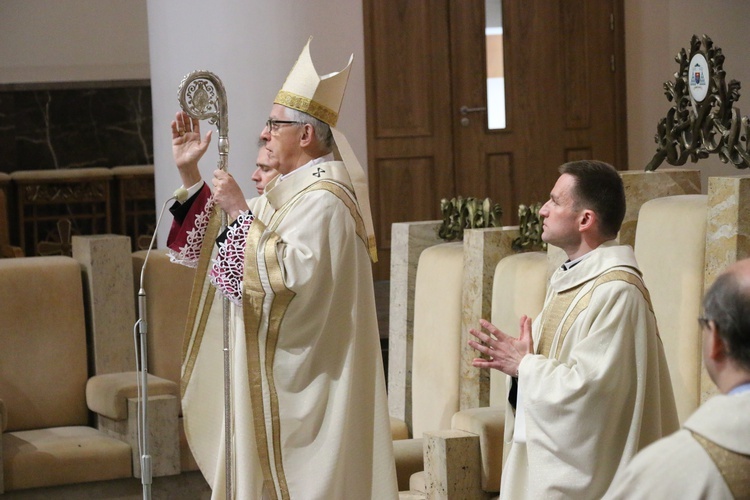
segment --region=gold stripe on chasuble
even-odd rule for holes
[[[243,283],[243,314],[246,346],[247,368],[247,374],[253,418],[253,423],[259,462],[263,476],[264,485],[263,490],[275,500],[279,498],[275,484],[267,442],[268,430],[266,426],[265,411],[263,397],[263,374],[260,339],[261,331],[261,321],[265,296],[260,278],[260,272],[257,261],[257,251],[260,235],[264,233],[265,225],[256,219],[252,225],[246,242]]]
[[[220,210],[218,205],[215,205],[209,218],[209,222],[205,233],[191,293],[185,332],[183,336],[181,388],[181,398],[183,397],[193,372],[195,364],[200,348],[216,290],[209,282],[208,275],[213,249],[221,224]],[[207,245],[207,241],[212,243]]]
[[[580,289],[585,283],[576,287],[557,294],[553,297],[549,306],[545,308],[542,319],[541,329],[539,337],[539,342],[535,352],[549,358],[551,348],[557,329]]]
[[[691,431],[693,438],[703,447],[719,470],[724,480],[731,492],[734,498],[750,498],[750,455],[741,454],[727,449],[713,442],[701,435]]]
[[[265,356],[265,366],[261,366],[260,321],[263,311],[263,301],[265,294],[261,295],[255,290],[262,290],[257,260],[258,242],[257,238],[248,238],[245,254],[245,271],[243,291],[243,311],[245,325],[248,365],[256,443],[267,492],[272,493],[273,498],[289,499],[289,492],[284,469],[281,447],[278,394],[274,383],[273,364],[283,318],[295,294],[285,286],[282,270],[275,250],[281,239],[276,232],[279,225],[305,193],[321,189],[329,191],[340,199],[349,210],[356,223],[358,236],[366,243],[366,232],[355,202],[346,194],[346,190],[334,182],[322,180],[308,187],[296,195],[273,214],[268,226],[261,233],[269,232],[271,236],[263,244],[264,264],[273,295],[266,335]],[[262,377],[264,373],[269,390],[271,431],[273,450],[273,465],[267,448],[268,438],[262,392]],[[278,491],[275,485],[278,480]]]
[[[342,201],[348,209],[352,217],[355,221],[356,229],[356,233],[365,245],[368,250],[370,241],[367,235],[364,223],[359,211],[359,207],[343,187],[336,183],[328,181],[324,181],[314,184],[304,191],[325,190],[330,192]],[[374,244],[374,236],[372,240]]]
[[[653,313],[653,308],[651,304],[649,292],[645,287],[641,279],[634,274],[623,270],[613,270],[600,275],[596,280],[589,291],[578,301],[573,309],[567,317],[561,331],[562,332],[556,347],[555,358],[559,358],[560,352],[565,338],[579,314],[588,307],[592,296],[596,288],[601,285],[614,281],[623,281],[636,287],[641,293],[649,306],[649,310]]]
[[[272,435],[276,473],[281,491],[281,498],[289,498],[289,493],[282,461],[280,429],[280,414],[278,396],[276,389],[273,369],[276,350],[283,318],[295,294],[285,286],[281,268],[276,251],[276,247],[278,243],[278,235],[274,234],[274,238],[269,238],[265,245],[264,254],[268,279],[271,285],[274,295],[269,317],[266,341],[266,375],[270,392],[270,398],[272,429]]]
[[[641,293],[649,306],[649,310],[653,313],[650,296],[641,279],[634,274],[623,270],[612,270],[598,276],[589,290],[575,304],[572,309],[570,309],[578,293],[590,280],[557,295],[549,307],[550,311],[543,318],[540,336],[540,342],[536,353],[550,358],[552,345],[559,327],[559,335],[557,340],[554,358],[558,359],[565,339],[573,324],[582,311],[588,307],[592,296],[598,286],[614,281],[623,281],[636,287]]]

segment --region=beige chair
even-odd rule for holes
[[[484,492],[498,492],[503,454],[504,404],[504,378],[493,379],[492,384],[501,388],[491,388],[491,401],[497,400],[499,406],[459,411],[458,391],[461,344],[461,295],[463,268],[462,247],[456,243],[432,247],[424,251],[419,263],[415,301],[413,387],[413,400],[414,436],[421,437],[417,432],[425,433],[460,431],[455,437],[470,435],[478,437],[481,468],[481,487]],[[492,321],[506,331],[517,332],[518,319],[523,313],[534,317],[542,308],[546,287],[548,263],[546,253],[534,252],[507,256],[499,262],[494,275]],[[426,492],[428,488],[426,474],[422,472],[410,476],[409,492]],[[412,452],[431,452],[408,442],[393,442],[397,451],[404,447],[413,446]],[[427,466],[423,456],[419,465]],[[399,473],[400,489],[403,490]],[[495,396],[500,391],[503,396]],[[397,452],[397,471],[399,456]]]
[[[700,314],[703,291],[707,216],[707,195],[682,195],[654,199],[644,204],[639,213],[635,244],[635,253],[646,285],[650,292],[653,305],[670,372],[680,423],[684,421],[700,404],[701,344],[701,333],[697,318]]]
[[[81,267],[75,260],[67,257],[31,257],[20,259],[0,259],[0,319],[0,421],[2,425],[0,492],[56,485],[132,477],[130,446],[90,426],[89,409],[86,396],[87,372],[87,345]]]
[[[415,287],[414,310],[414,333],[412,371],[412,435],[415,439],[393,441],[400,492],[410,490],[410,476],[424,469],[422,433],[426,431],[450,428],[450,418],[459,409],[458,390],[461,332],[461,305],[463,270],[463,244],[459,242],[439,244],[424,250],[419,259]]]
[[[492,298],[492,323],[504,332],[511,334],[518,334],[520,316],[525,315],[535,319],[543,308],[548,281],[549,263],[547,252],[538,251],[511,255],[501,260],[496,267],[493,281]],[[505,408],[506,396],[506,376],[493,369],[490,374],[491,379],[490,388],[490,406]]]
[[[533,318],[539,314],[543,306],[547,286],[548,260],[546,252],[529,252],[504,257],[496,267],[493,280],[492,297],[492,323],[506,333],[518,334],[519,317],[525,314]],[[479,461],[481,473],[480,482],[482,494],[486,496],[499,492],[500,481],[503,463],[509,447],[504,445],[504,429],[506,390],[506,376],[492,369],[490,376],[490,406],[459,411],[452,418],[451,429],[478,436],[480,454]]]
[[[196,270],[182,265],[172,263],[165,250],[154,250],[149,257],[143,283],[147,299],[147,319],[149,332],[148,339],[148,351],[149,373],[180,385],[182,345],[191,291]],[[198,469],[185,437],[180,410],[179,426],[180,444],[180,465],[182,471],[190,471]],[[146,251],[137,251],[132,254],[132,263],[136,294],[140,285],[140,275],[146,255]]]

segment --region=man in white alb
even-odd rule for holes
[[[703,315],[698,319],[702,326],[703,361],[709,375],[721,393],[702,404],[685,422],[681,430],[653,444],[642,451],[616,477],[606,498],[625,499],[678,498],[682,500],[750,498],[750,260],[745,259],[729,267],[712,285],[703,299]]]
[[[543,218],[542,240],[565,250],[569,260],[551,276],[543,310],[535,320],[521,317],[519,338],[508,336],[486,321],[480,323],[489,334],[473,329],[469,332],[480,340],[468,343],[487,357],[474,359],[473,366],[497,369],[509,375],[509,396],[505,424],[505,446],[511,447],[501,477],[501,499],[602,498],[615,474],[643,447],[677,429],[678,423],[669,373],[648,292],[641,278],[632,248],[618,244],[615,240],[625,214],[625,196],[621,178],[613,167],[603,162],[586,160],[567,163],[560,167],[561,174],[540,214]]]

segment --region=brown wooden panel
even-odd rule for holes
[[[375,110],[375,133],[376,137],[422,136],[431,135],[433,121],[431,101],[433,97],[430,90],[432,70],[431,65],[430,22],[430,2],[426,0],[411,0],[407,2],[371,2],[371,12],[373,23],[371,27],[373,51],[373,78],[375,95],[378,104]]]
[[[488,130],[486,113],[476,112],[461,116],[460,107],[479,108],[486,105],[486,44],[483,0],[363,0],[365,39],[369,176],[374,222],[380,238],[381,261],[374,269],[376,280],[389,277],[390,224],[395,221],[438,218],[440,197],[459,195],[496,198],[506,213],[504,223],[517,222],[517,205],[545,201],[558,175],[559,164],[584,157],[607,161],[622,169],[625,164],[625,94],[624,63],[623,0],[503,0],[503,43],[506,102],[506,130]]]
[[[436,219],[439,212],[439,199],[450,194],[440,195],[435,191],[434,162],[431,157],[378,160],[377,168],[380,190],[378,194],[380,210],[377,239],[379,249],[389,249],[391,242],[391,225],[395,222],[418,221]]]
[[[492,199],[493,203],[498,203],[502,207],[503,213],[503,225],[509,225],[514,218],[514,215],[517,211],[518,203],[515,198],[515,188],[513,180],[513,159],[512,154],[506,153],[489,154],[486,160],[487,164],[487,177],[486,181],[488,188],[488,196]]]
[[[451,79],[449,36],[448,0],[362,0],[365,35],[369,189],[374,222],[379,239],[379,261],[373,268],[375,279],[388,279],[390,272],[389,251],[391,222],[420,219],[436,219],[439,215],[439,197],[455,195],[450,91]],[[413,195],[406,186],[417,180],[414,189],[421,193],[431,193],[431,197]]]
[[[560,3],[562,32],[566,35],[561,40],[562,59],[564,63],[562,67],[562,79],[560,83],[565,91],[564,108],[565,128],[589,128],[590,122],[589,64],[589,46],[591,41],[588,35],[587,2],[579,0],[564,0]]]
[[[569,162],[581,160],[588,160],[593,159],[592,152],[590,148],[568,148],[565,152],[565,161]]]

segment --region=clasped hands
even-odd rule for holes
[[[468,332],[480,341],[469,340],[468,345],[486,356],[473,359],[472,365],[479,368],[492,368],[512,376],[518,376],[518,368],[523,357],[529,354],[533,354],[533,341],[531,333],[531,318],[525,315],[520,318],[520,334],[518,338],[507,335],[489,322],[484,319],[480,320],[480,326],[490,334],[471,328]]]

